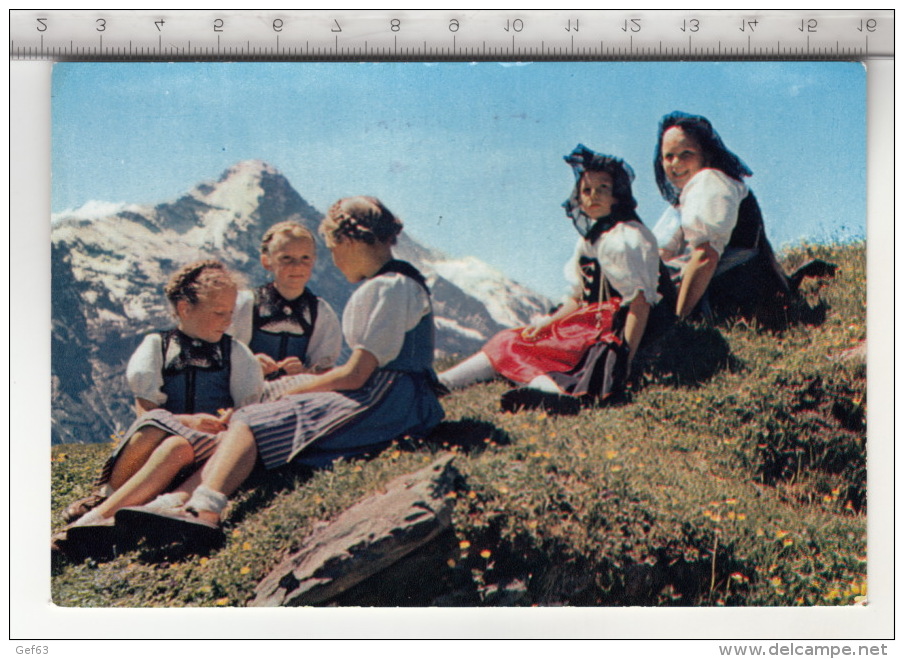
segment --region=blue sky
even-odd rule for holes
[[[374,193],[402,217],[411,236],[454,257],[471,253],[539,292],[558,298],[564,287],[562,269],[577,237],[560,208],[574,181],[562,157],[578,143],[627,159],[638,174],[634,189],[642,219],[652,227],[665,207],[654,183],[652,164],[657,124],[663,114],[678,109],[708,116],[725,141],[755,172],[749,182],[764,209],[768,233],[775,247],[799,241],[862,238],[866,236],[866,73],[862,64],[817,62],[593,63],[544,63],[509,65],[494,63],[195,63],[56,63],[52,88],[52,211],[58,213],[92,201],[151,203],[169,200],[243,159],[262,159],[281,171],[304,198],[322,211],[339,196]]]

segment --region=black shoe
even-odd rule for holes
[[[116,512],[115,520],[122,533],[136,539],[143,538],[149,546],[160,547],[172,544],[179,544],[187,551],[202,553],[222,545],[224,538],[220,525],[207,522],[190,513],[184,508],[169,512],[154,510],[147,510],[144,506],[122,508]]]
[[[51,537],[51,553],[63,555],[74,561],[79,561],[89,558],[94,558],[100,560],[111,560],[128,548],[119,535],[118,530],[110,519],[110,524],[71,526]]]
[[[516,412],[520,410],[527,410],[540,409],[551,414],[564,415],[577,415],[581,409],[581,400],[573,396],[551,393],[527,387],[520,387],[506,392],[501,398],[500,402],[502,411],[511,412]]]

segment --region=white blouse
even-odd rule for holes
[[[383,367],[398,356],[404,343],[406,333],[416,327],[423,317],[432,310],[429,296],[422,286],[408,276],[393,273],[375,277],[361,284],[350,298],[343,313],[342,326],[346,342],[352,350],[361,349],[367,350],[377,358],[379,367]]]
[[[322,298],[318,297],[317,317],[307,348],[305,365],[308,369],[325,370],[332,368],[339,357],[342,345],[342,337],[338,316],[331,306]],[[228,333],[246,345],[250,344],[252,338],[253,324],[254,292],[249,290],[243,290],[239,292],[233,316],[233,321]]]
[[[706,242],[721,256],[737,223],[740,204],[749,192],[747,185],[730,177],[720,170],[712,169],[703,169],[690,180],[681,192],[678,208],[668,207],[654,229],[664,260],[687,257],[693,249]]]
[[[130,358],[127,366],[126,377],[133,394],[137,397],[148,400],[160,406],[166,404],[167,396],[162,390],[164,382],[162,373],[163,369],[162,335],[155,332],[146,336]],[[230,392],[236,409],[259,401],[264,384],[261,366],[248,347],[234,339],[231,343]]]
[[[565,268],[565,275],[571,286],[569,297],[580,301],[583,297],[583,283],[580,266],[580,257],[594,258],[599,262],[602,273],[613,287],[623,295],[622,305],[628,305],[642,290],[647,303],[657,304],[662,297],[658,291],[659,267],[659,256],[656,240],[651,231],[640,222],[633,220],[619,223],[604,233],[592,244],[582,238],[578,240],[575,252]]]

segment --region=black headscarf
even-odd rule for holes
[[[635,211],[637,203],[633,196],[631,186],[635,176],[631,167],[621,159],[592,151],[580,143],[564,160],[572,167],[575,177],[575,186],[570,197],[562,204],[580,235],[590,242],[594,241],[603,233],[619,222],[638,219]],[[580,197],[581,178],[585,171],[598,171],[608,173],[613,179],[613,195],[616,200],[609,215],[603,218],[593,219],[586,215],[581,208]]]
[[[680,191],[668,181],[661,160],[662,143],[664,134],[671,127],[678,127],[698,143],[703,153],[706,167],[720,170],[730,177],[739,181],[744,177],[752,176],[752,172],[743,161],[726,147],[708,119],[702,116],[688,114],[677,110],[664,116],[660,122],[656,150],[654,157],[654,169],[657,184],[662,195],[671,205],[678,205]]]

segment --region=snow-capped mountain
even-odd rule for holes
[[[90,204],[82,209],[54,216],[52,227],[52,442],[109,442],[110,435],[126,428],[134,416],[124,374],[127,359],[145,333],[175,324],[163,293],[163,284],[180,265],[202,258],[217,258],[244,275],[251,287],[269,279],[259,262],[259,244],[267,227],[293,216],[316,234],[319,258],[309,287],[341,311],[353,289],[334,266],[316,231],[323,214],[308,204],[277,169],[261,161],[243,161],[228,169],[217,181],[203,182],[177,199],[152,206]],[[550,302],[474,258],[450,259],[437,250],[425,247],[403,233],[395,250],[397,257],[410,261],[426,275],[433,294],[438,356],[472,353],[501,328],[523,324],[547,310]]]

